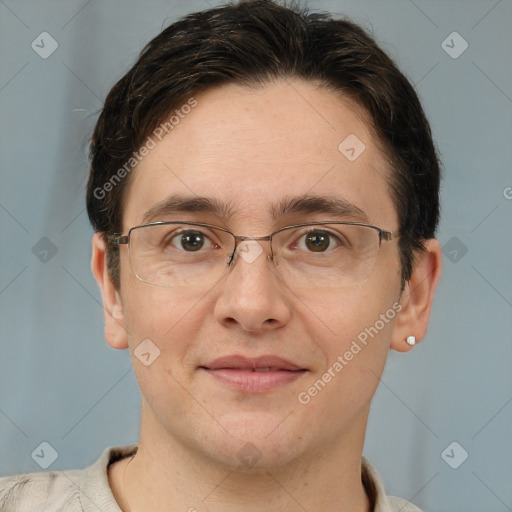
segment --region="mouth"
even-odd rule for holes
[[[272,390],[293,382],[305,374],[308,370],[280,357],[269,355],[256,358],[247,358],[243,356],[234,355],[217,359],[198,368],[203,371],[221,383],[242,392],[249,393],[260,393]]]

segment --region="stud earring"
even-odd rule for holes
[[[414,346],[416,342],[416,340],[415,336],[408,336],[405,341],[406,341],[407,344],[411,346]]]

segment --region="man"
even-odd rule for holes
[[[94,228],[92,268],[103,294],[107,342],[114,348],[130,350],[142,397],[142,419],[138,446],[108,449],[92,467],[80,471],[25,475],[0,480],[0,510],[94,511],[264,511],[379,512],[419,510],[404,499],[386,497],[378,472],[362,456],[369,407],[390,349],[405,352],[424,338],[441,266],[441,250],[434,236],[438,220],[439,166],[428,123],[412,86],[366,33],[354,24],[260,0],[254,0],[192,14],[167,28],[145,47],[137,63],[110,91],[92,137],[87,207]]]

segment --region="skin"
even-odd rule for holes
[[[411,280],[400,293],[400,267],[397,241],[382,243],[375,270],[365,282],[339,289],[301,289],[285,286],[276,276],[268,259],[268,242],[262,242],[263,254],[250,264],[239,257],[229,273],[215,286],[174,289],[151,285],[136,279],[129,265],[127,247],[121,247],[120,290],[116,290],[107,272],[104,243],[98,233],[93,238],[92,269],[103,293],[107,342],[114,348],[131,350],[135,374],[143,396],[139,449],[133,461],[123,460],[111,466],[108,477],[119,506],[125,511],[158,510],[239,511],[369,511],[369,502],[361,482],[361,457],[370,404],[390,350],[407,351],[406,337],[413,334],[419,342],[426,334],[433,296],[441,271],[441,251],[437,240],[426,241],[427,250],[417,258]],[[351,101],[302,81],[280,81],[256,90],[231,85],[214,88],[195,96],[199,104],[134,169],[125,202],[124,233],[143,222],[144,213],[171,194],[214,198],[232,205],[234,213],[225,219],[209,213],[178,213],[153,220],[190,219],[227,227],[236,234],[263,236],[280,226],[315,220],[351,220],[318,213],[295,215],[275,220],[269,215],[270,206],[282,199],[308,194],[337,196],[351,202],[366,213],[370,223],[387,230],[397,229],[398,221],[385,176],[390,172],[363,115]],[[277,354],[308,370],[298,380],[263,394],[237,392],[197,369],[199,365],[231,353],[254,357],[264,354]],[[403,309],[306,406],[296,398],[318,380],[366,327],[372,326],[399,299]],[[150,366],[143,366],[132,352],[147,337],[162,351]],[[350,133],[366,144],[366,150],[352,163],[337,148]],[[243,464],[236,454],[248,441],[257,447],[261,456],[253,468]]]

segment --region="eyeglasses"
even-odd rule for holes
[[[397,232],[383,230],[375,226],[353,222],[316,222],[292,225],[281,228],[264,237],[253,237],[235,235],[225,228],[204,223],[186,222],[154,222],[130,228],[128,235],[113,235],[109,240],[118,245],[128,245],[130,263],[135,276],[143,282],[166,287],[181,286],[202,286],[216,283],[230,270],[236,254],[248,263],[252,263],[265,251],[258,242],[269,242],[270,250],[267,259],[273,262],[272,270],[277,271],[279,277],[288,284],[307,288],[340,287],[364,281],[369,278],[375,267],[381,241],[390,241],[400,237]]]

